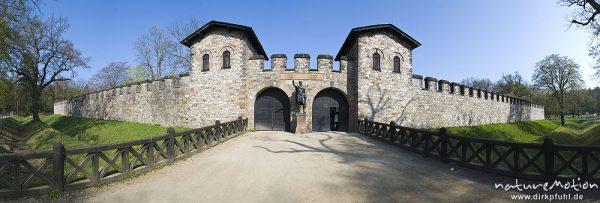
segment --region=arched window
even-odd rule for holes
[[[396,73],[400,73],[400,68],[401,64],[400,57],[396,56],[394,58],[394,72]]]
[[[223,54],[223,67],[224,69],[229,68],[230,68],[230,52],[228,51],[224,51]]]
[[[208,54],[204,54],[202,58],[202,71],[208,71],[209,69],[209,56]]]
[[[380,55],[378,53],[374,53],[373,56],[373,69],[376,70],[381,70],[380,67]]]

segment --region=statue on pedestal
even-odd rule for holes
[[[299,81],[299,85],[295,85],[295,81],[293,80],[292,79],[292,83],[295,88],[296,103],[299,107],[300,111],[300,113],[305,113],[307,95],[306,94],[305,88],[302,85],[302,81]]]

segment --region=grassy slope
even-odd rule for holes
[[[567,120],[565,126],[560,127],[558,121],[542,120],[531,121],[515,123],[493,124],[476,126],[460,127],[454,127],[448,128],[449,134],[497,140],[521,142],[543,142],[544,136],[550,136],[554,139],[556,143],[561,144],[592,145],[600,145],[600,126],[596,123],[592,121],[574,120]]]
[[[35,132],[27,142],[35,151],[51,150],[53,142],[63,142],[66,147],[77,147],[101,144],[115,143],[120,142],[141,139],[155,136],[165,134],[167,127],[160,126],[156,125],[117,121],[75,117],[62,116],[58,115],[48,115],[40,117],[43,123],[41,128],[36,130],[30,129],[29,132]],[[26,118],[21,118],[24,123],[30,123],[31,117]],[[178,131],[186,130],[186,128],[174,128]]]

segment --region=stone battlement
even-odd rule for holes
[[[288,59],[286,54],[272,54],[270,58],[271,58],[271,67],[267,69],[264,66],[265,58],[260,56],[250,58],[251,61],[256,61],[252,63],[261,69],[265,71],[278,70],[297,71],[301,72],[308,71],[330,70],[335,72],[339,72],[343,70],[347,61],[345,60],[340,60],[340,69],[333,69],[333,64],[334,60],[332,55],[321,54],[317,56],[316,66],[311,66],[310,61],[311,58],[309,54],[300,53],[294,55],[294,64],[290,66],[287,65]]]
[[[438,92],[442,94],[452,94],[461,96],[470,97],[499,102],[527,106],[534,108],[544,109],[544,107],[527,100],[509,96],[503,95],[496,92],[490,92],[483,90],[460,84],[460,83],[445,81],[447,80],[439,80],[433,77],[425,77],[423,80],[423,76],[419,75],[413,75],[412,78],[414,86],[419,90],[427,91]]]
[[[187,76],[138,83],[92,93],[55,104],[55,113],[59,114],[160,124],[170,126],[196,127],[209,125],[216,120],[235,120],[240,116],[248,118],[249,128],[259,130],[293,130],[295,123],[293,115],[301,111],[296,103],[296,86],[302,82],[306,97],[306,125],[301,127],[318,131],[338,130],[343,131],[357,131],[358,117],[385,123],[393,121],[402,126],[421,128],[474,125],[544,119],[543,107],[522,99],[476,89],[457,83],[413,74],[413,50],[422,44],[392,24],[364,26],[352,29],[336,56],[321,54],[311,61],[311,55],[304,53],[293,54],[293,64],[288,64],[288,56],[284,54],[267,55],[251,27],[221,22],[211,21],[180,42],[190,48],[192,68]],[[334,69],[333,61],[339,61],[339,68]],[[270,67],[264,67],[267,60],[271,60]]]

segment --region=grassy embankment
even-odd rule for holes
[[[42,123],[31,121],[31,117],[13,117],[8,120],[12,120],[12,126],[5,127],[14,136],[19,134],[16,128],[23,132],[18,136],[24,138],[28,138],[26,142],[33,151],[38,151],[51,150],[53,142],[63,142],[66,148],[78,147],[102,144],[115,143],[141,139],[155,136],[165,134],[167,127],[156,125],[109,120],[102,120],[89,118],[73,117],[57,115],[41,115]],[[174,128],[177,131],[187,130],[187,128]]]
[[[565,126],[560,127],[559,121],[551,120],[540,120],[536,121],[530,121],[514,123],[492,124],[486,125],[459,127],[454,127],[448,128],[448,133],[454,135],[473,137],[487,139],[518,142],[543,142],[544,136],[549,136],[553,138],[556,144],[581,145],[600,145],[600,127],[597,121],[587,120],[567,120]]]

